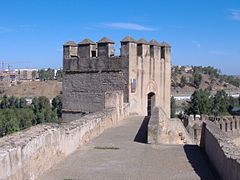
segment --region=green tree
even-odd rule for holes
[[[181,88],[185,86],[186,86],[187,82],[187,80],[185,76],[182,76],[180,80],[180,86]]]
[[[193,76],[193,83],[196,88],[199,88],[202,80],[202,75],[199,73],[194,73]]]
[[[37,71],[32,71],[32,81],[34,81],[37,77]]]
[[[191,100],[186,108],[185,113],[190,114],[196,115],[197,114],[201,115],[202,114],[211,114],[212,100],[212,98],[210,98],[210,92],[206,89],[200,89],[196,91],[195,91],[191,97]]]
[[[224,90],[219,90],[221,91],[217,91],[217,92],[213,98],[213,104],[214,106],[212,108],[212,113],[215,115],[228,115],[231,110],[234,106],[235,104],[235,100],[227,94]]]
[[[173,96],[171,98],[171,118],[175,118],[176,116],[176,102]]]
[[[62,81],[63,77],[63,70],[61,69],[59,70],[57,70],[56,74],[56,78],[58,81]]]
[[[53,98],[52,103],[53,110],[56,110],[58,118],[61,118],[62,116],[62,95],[57,95],[57,96]]]
[[[19,125],[18,119],[17,119],[16,115],[15,110],[11,109],[1,109],[0,112],[0,136],[3,136],[17,131],[20,130]]]
[[[27,102],[25,98],[20,98],[19,103],[19,107],[22,108],[26,108],[27,106]]]
[[[52,110],[52,108],[50,104],[49,99],[43,96],[37,98],[34,98],[32,101],[32,107],[33,111],[36,115],[36,122],[37,124],[47,122],[58,122],[57,110]]]
[[[9,104],[8,106],[8,98],[5,94],[2,98],[1,105],[0,103],[1,109],[3,109],[8,108]]]
[[[14,96],[10,96],[12,97],[8,98],[8,102],[9,106],[8,108],[15,108],[15,97]]]
[[[19,123],[19,127],[21,130],[27,128],[32,127],[30,126],[34,125],[35,119],[36,118],[32,110],[33,109],[27,108],[20,108],[22,109],[17,109],[16,112]]]

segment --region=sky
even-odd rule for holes
[[[11,68],[58,68],[62,67],[62,45],[69,40],[73,40],[77,43],[86,38],[97,41],[106,36],[115,42],[116,53],[119,52],[120,44],[120,40],[129,35],[137,40],[143,38],[149,41],[154,38],[157,42],[167,41],[172,47],[172,65],[190,65],[213,66],[219,69],[225,74],[236,75],[240,74],[240,0],[133,0],[122,0],[118,1],[110,0],[99,1],[95,0],[40,0],[0,0],[0,62],[4,62],[13,63]]]

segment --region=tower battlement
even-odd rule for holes
[[[125,64],[123,62],[119,62],[126,57],[128,57],[133,54],[144,59],[150,58],[154,58],[160,60],[165,60],[167,56],[166,57],[167,52],[169,55],[171,47],[165,42],[162,42],[160,45],[155,39],[148,42],[142,38],[137,41],[128,36],[121,41],[120,56],[115,56],[115,50],[114,46],[115,42],[106,37],[103,38],[97,42],[93,42],[92,40],[88,39],[83,40],[77,44],[73,41],[70,40],[63,45],[64,59],[64,71],[83,71],[87,69],[91,70],[104,69],[122,69],[121,64]]]
[[[115,55],[115,50],[114,46],[115,42],[106,37],[103,38],[97,42],[93,42],[93,41],[89,39],[85,39],[80,42],[77,45],[74,41],[70,40],[64,44],[64,57],[68,59],[73,57],[84,58],[108,57],[114,57]],[[120,56],[124,56],[128,54],[128,52],[123,52],[122,50],[126,45],[131,44],[137,46],[137,48],[133,49],[130,50],[132,51],[136,51],[138,56],[150,56],[154,57],[159,54],[156,53],[165,54],[164,49],[169,49],[172,47],[165,42],[163,42],[160,44],[155,40],[150,40],[152,41],[148,42],[142,38],[137,41],[132,38],[129,36],[121,40],[121,47]],[[159,56],[162,58],[165,56]]]

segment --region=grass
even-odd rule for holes
[[[108,150],[117,150],[121,148],[117,147],[94,147],[94,149]]]

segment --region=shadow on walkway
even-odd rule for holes
[[[135,142],[143,143],[147,143],[148,126],[149,121],[150,117],[151,116],[145,116],[145,117],[136,135],[134,139]]]
[[[188,159],[194,170],[202,180],[221,180],[219,176],[212,165],[211,164],[208,158],[205,153],[199,146],[195,145],[184,145],[184,150]]]

